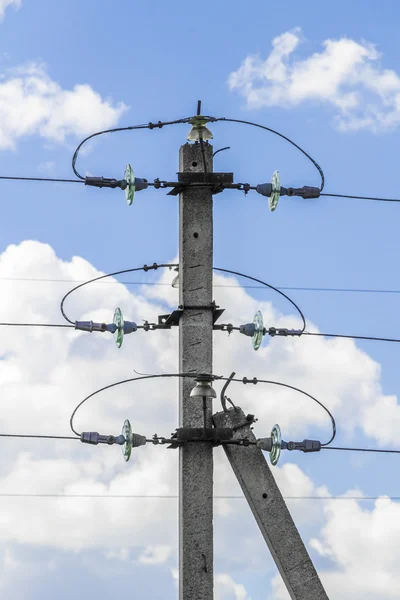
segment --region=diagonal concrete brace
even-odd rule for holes
[[[246,447],[226,444],[224,450],[280,573],[290,596],[294,600],[329,600],[293,520],[273,476],[261,449],[253,445]],[[213,422],[216,427],[227,427],[238,428],[234,433],[233,439],[242,439],[257,440],[250,428],[251,424],[247,419],[241,408],[237,407],[213,415]]]

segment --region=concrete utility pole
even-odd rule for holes
[[[212,286],[213,246],[213,199],[210,187],[186,187],[180,194],[180,225],[179,290],[180,304],[184,309],[179,322],[179,372],[212,373],[212,337],[213,333]],[[182,445],[179,451],[179,524],[180,528],[179,549],[179,600],[213,600],[213,443],[193,443]],[[180,383],[180,427],[203,428],[203,406],[200,398],[189,398],[193,383],[189,378],[181,378]],[[180,152],[180,173],[204,173],[204,166],[200,143],[182,145]],[[212,147],[204,142],[204,154],[208,173],[212,172],[213,166]],[[212,399],[207,399],[206,422],[208,428],[212,427]]]
[[[254,446],[245,447],[232,445],[224,445],[224,451],[236,476],[285,584],[292,600],[329,600],[301,538],[289,512],[261,449]],[[236,406],[236,410],[232,408],[225,412],[216,413],[212,419],[216,427],[226,427],[237,428],[234,434],[234,439],[241,439],[245,438],[255,441],[256,439],[250,428],[251,425],[240,408]]]
[[[223,184],[232,184],[233,173],[213,173],[213,147],[200,139],[202,123],[200,115],[201,105],[199,101],[198,108],[198,120],[193,123],[193,129],[198,131],[188,139],[200,141],[181,146],[178,184],[170,194],[180,193],[180,205],[179,310],[179,369],[180,373],[213,374],[212,336],[214,322],[223,311],[218,311],[213,302],[213,194],[222,191]],[[180,381],[180,427],[177,433],[179,449],[179,600],[213,600],[213,443],[229,438],[256,440],[241,409],[212,414],[212,397],[190,397],[193,386],[191,378],[182,377]],[[288,590],[292,600],[329,600],[267,464],[261,449],[256,446],[248,446],[224,444],[224,449]],[[179,446],[179,440],[193,440]]]

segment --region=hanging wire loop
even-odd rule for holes
[[[305,395],[323,408],[330,418],[332,426],[332,435],[328,442],[320,445],[327,446],[334,440],[336,433],[336,423],[332,414],[324,404],[308,393],[294,386],[280,382],[268,380],[259,380],[255,378],[250,379],[246,377],[242,378],[234,378],[232,374],[228,377],[212,374],[208,374],[212,381],[224,381],[229,383],[234,382],[245,384],[249,383],[258,384],[258,383],[275,385],[284,387]],[[80,437],[81,433],[77,432],[73,422],[77,412],[80,407],[91,398],[102,392],[120,385],[136,381],[161,378],[189,378],[196,380],[201,375],[206,375],[203,373],[168,373],[164,374],[150,374],[119,381],[101,388],[92,393],[82,400],[75,408],[70,418],[70,427],[74,434]]]
[[[72,321],[66,314],[64,309],[64,305],[67,298],[74,292],[78,289],[97,281],[110,277],[126,273],[141,271],[147,272],[150,270],[156,270],[159,268],[174,268],[180,265],[174,264],[170,264],[164,263],[160,264],[154,263],[151,266],[145,265],[144,266],[135,268],[122,270],[100,276],[90,280],[84,282],[75,287],[65,294],[61,301],[60,305],[60,309],[63,316],[69,323],[75,325],[75,321]]]

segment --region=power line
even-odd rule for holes
[[[344,198],[355,199],[370,200],[374,201],[395,202],[400,202],[400,199],[385,198],[377,197],[367,197],[361,196],[347,195],[339,194],[321,193],[320,196],[326,196]]]
[[[164,126],[185,123],[189,123],[190,117],[188,118],[184,118],[172,121],[164,122],[159,121],[156,123],[151,123],[125,127],[115,128],[107,130],[103,130],[90,135],[80,142],[75,151],[72,160],[72,168],[75,175],[82,180],[86,179],[76,170],[76,163],[78,156],[80,150],[85,143],[91,139],[98,136],[105,134],[118,132],[125,131],[130,131],[144,129],[148,129],[152,130],[157,128],[160,129]]]
[[[80,498],[121,499],[178,499],[179,495],[151,495],[125,494],[121,495],[111,494],[53,494],[31,493],[0,493],[0,497],[46,498]],[[345,500],[369,501],[383,499],[388,499],[394,501],[400,501],[400,496],[392,496],[383,495],[379,496],[282,496],[286,500],[323,500],[327,501],[334,500]],[[213,499],[232,499],[245,500],[246,496],[214,495]]]
[[[62,324],[52,324],[30,323],[16,323],[2,322],[1,321],[0,326],[12,326],[33,327],[41,327],[62,328],[72,328],[76,327],[74,325]]]
[[[332,434],[327,443],[322,444],[322,447],[326,446],[332,442],[336,435],[336,423],[332,414],[326,406],[315,397],[301,389],[291,385],[276,381],[253,378],[250,379],[246,377],[241,378],[227,377],[216,375],[211,375],[212,379],[216,381],[237,382],[245,385],[250,384],[268,384],[287,388],[304,395],[311,399],[323,409],[328,415],[331,421],[332,429]],[[196,373],[165,373],[161,374],[148,374],[137,377],[121,380],[103,387],[85,397],[74,409],[70,418],[70,429],[78,436],[82,435],[74,429],[74,419],[77,412],[82,405],[98,394],[115,387],[128,383],[144,380],[163,378],[191,378],[196,379]],[[221,397],[221,402],[224,409],[223,401]],[[223,391],[228,387],[226,385]]]
[[[277,290],[321,292],[354,293],[369,293],[392,294],[400,294],[400,289],[382,289],[360,288],[340,288],[318,287],[286,286],[276,286]],[[86,283],[86,280],[60,279],[45,278],[7,277],[0,277],[0,281],[42,282],[55,283]],[[171,287],[171,283],[138,281],[99,281],[100,284],[113,284],[153,286],[167,287]],[[265,285],[244,285],[214,284],[213,288],[254,289],[265,289]]]
[[[135,268],[122,270],[115,272],[103,275],[84,282],[76,286],[72,289],[67,292],[63,297],[60,304],[60,308],[62,315],[66,321],[75,326],[75,324],[66,314],[64,309],[64,305],[65,301],[72,293],[81,288],[91,283],[113,276],[129,272],[134,272],[142,270],[146,272],[150,270],[156,270],[159,268],[167,268],[171,269],[180,265],[175,264],[163,263],[161,264],[153,263],[153,265],[148,266],[147,264],[142,267]]]
[[[70,179],[65,179],[47,178],[25,177],[0,176],[1,181],[2,180],[11,180],[32,181],[60,182],[75,183],[84,183],[84,181],[77,179],[72,180]]]
[[[353,339],[370,340],[374,341],[395,342],[400,342],[400,339],[388,338],[375,337],[367,336],[349,335],[339,334],[332,334],[307,332],[303,332],[302,336],[303,335],[316,336],[324,337],[345,338]]]
[[[308,158],[318,171],[321,178],[321,185],[320,190],[322,191],[324,189],[325,179],[323,171],[319,164],[302,148],[289,138],[281,133],[268,127],[264,126],[260,124],[243,120],[227,118],[218,118],[213,120],[213,122],[222,122],[220,121],[235,123],[239,123],[256,127],[267,131],[276,135],[280,137],[289,143],[297,149],[304,155]]]
[[[337,334],[317,333],[311,332],[303,332],[302,335],[325,337],[356,339],[369,340],[374,341],[395,342],[399,343],[400,339],[388,338],[365,336],[349,335]],[[75,325],[71,324],[55,324],[33,323],[22,323],[0,322],[0,326],[33,327],[65,328],[74,328],[75,330]],[[137,328],[145,328],[145,326],[138,325]]]
[[[81,439],[75,436],[64,436],[44,435],[22,434],[6,434],[2,433],[1,432],[0,437],[15,438],[28,438],[49,439],[56,439],[75,440],[80,440]]]
[[[75,173],[80,179],[43,178],[35,177],[1,176],[0,175],[0,180],[25,181],[59,182],[64,183],[77,183],[86,184],[85,180],[75,169],[75,162],[73,162],[73,169]],[[369,200],[373,201],[390,202],[399,203],[400,199],[375,197],[368,197],[362,196],[327,193],[320,193],[319,196],[353,199]],[[324,176],[322,170],[316,162],[305,152],[288,138],[271,129],[252,123],[230,119],[217,119],[228,121],[244,123],[254,125],[275,133],[292,144],[308,157],[318,170],[321,176],[321,190],[323,189],[324,183]],[[148,125],[134,127],[120,128],[112,130],[104,131],[93,134],[84,140],[77,148],[78,152],[82,145],[91,138],[105,133],[128,130],[148,128]],[[183,120],[169,123],[165,123],[161,126],[171,124],[186,122]],[[160,127],[159,125],[154,125],[153,128]],[[226,148],[220,149],[225,151]],[[75,160],[76,162],[77,155],[76,154]]]
[[[306,327],[306,321],[305,317],[303,313],[299,307],[291,298],[274,286],[263,281],[259,279],[240,272],[228,269],[213,267],[213,270],[225,273],[236,275],[256,282],[276,292],[290,302],[295,309],[296,309],[300,316],[302,320],[303,325],[302,332],[303,333]]]
[[[329,450],[350,451],[370,452],[375,453],[389,453],[400,454],[400,450],[380,449],[359,448],[345,447],[340,447],[324,446],[320,449]]]

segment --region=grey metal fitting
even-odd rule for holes
[[[271,437],[266,437],[268,438],[263,438],[257,439],[256,444],[257,448],[259,448],[264,451],[269,452],[272,450],[273,445],[273,441]]]
[[[295,329],[279,328],[270,327],[270,328],[266,330],[268,334],[272,337],[277,336],[301,336],[302,334],[302,330]]]
[[[92,321],[76,321],[75,324],[75,329],[78,330],[87,331],[91,333],[91,332],[95,331],[104,332],[106,331],[108,326],[104,323],[95,323]]]
[[[256,187],[256,192],[264,196],[269,197],[272,195],[272,184],[270,183],[264,183],[262,184],[258,184]]]
[[[86,176],[85,179],[85,185],[102,188],[103,187],[113,188],[122,187],[122,182],[126,180],[119,181],[112,178],[96,177]]]
[[[115,437],[115,441],[114,443],[121,446],[125,444],[126,440],[124,436],[124,435],[121,434]]]
[[[123,325],[124,334],[129,334],[137,331],[137,325],[135,322],[125,321],[124,322],[124,327]]]
[[[292,196],[299,196],[305,199],[315,198],[319,197],[321,192],[320,188],[316,187],[308,186],[304,186],[301,188],[289,188],[285,189],[285,195]]]
[[[249,337],[253,337],[255,335],[256,327],[254,323],[249,323],[241,325],[240,325],[239,329],[240,333],[241,333]]]
[[[291,451],[294,450],[299,450],[305,453],[313,452],[317,452],[321,450],[321,442],[317,440],[312,440],[306,439],[301,442],[294,442],[292,441],[287,443],[287,449]]]
[[[144,178],[136,178],[136,176],[134,181],[135,185],[135,191],[138,192],[144,189],[147,189],[148,187],[148,180]]]
[[[133,433],[132,434],[132,447],[137,447],[141,446],[146,445],[147,441],[146,437],[139,434]]]
[[[98,445],[99,443],[103,444],[112,445],[116,442],[116,437],[112,435],[102,435],[97,432],[83,432],[80,438],[81,442],[94,445]]]

